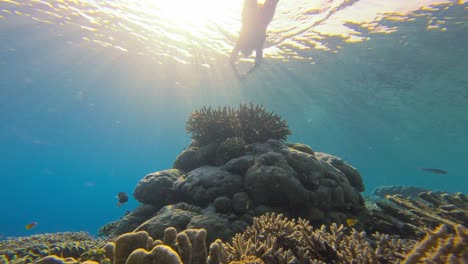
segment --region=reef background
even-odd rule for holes
[[[207,49],[196,53],[193,63],[185,64],[170,59],[141,55],[133,48],[126,52],[82,40],[85,35],[76,25],[67,27],[39,22],[30,17],[2,12],[0,20],[0,164],[1,185],[0,190],[0,233],[4,236],[18,236],[57,231],[86,231],[95,234],[100,226],[119,217],[138,204],[132,199],[120,209],[116,207],[116,194],[122,190],[131,195],[138,181],[148,173],[172,167],[174,159],[191,141],[184,128],[188,114],[203,105],[236,105],[241,102],[253,101],[264,105],[287,120],[293,133],[288,140],[310,145],[313,149],[339,156],[357,168],[362,175],[367,192],[381,185],[410,185],[452,192],[468,192],[467,161],[468,147],[468,80],[466,74],[468,67],[466,4],[453,3],[422,12],[429,15],[415,16],[413,21],[382,21],[383,25],[398,28],[393,34],[370,34],[363,25],[348,25],[371,39],[365,42],[349,43],[336,36],[325,37],[324,43],[335,48],[328,51],[313,49],[298,52],[298,58],[267,58],[259,71],[242,82],[235,79],[226,63],[228,50],[222,54]],[[433,18],[449,17],[444,30],[427,30]],[[418,167],[434,167],[448,170],[448,175],[435,175],[418,171]],[[39,222],[38,228],[28,231],[23,226],[33,221]],[[1,1],[0,10],[20,8]],[[312,64],[302,58],[312,58]]]

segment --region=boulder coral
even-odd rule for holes
[[[279,140],[270,139],[263,143],[257,142],[238,147],[242,140],[235,140],[221,148],[222,144],[216,143],[199,147],[191,147],[189,152],[185,151],[178,157],[172,169],[148,174],[137,184],[134,195],[136,199],[152,210],[143,210],[139,207],[124,218],[116,229],[116,236],[131,231],[147,230],[153,236],[160,236],[166,227],[173,226],[180,230],[191,227],[210,229],[209,242],[213,242],[214,238],[230,239],[229,234],[233,234],[252,222],[253,217],[266,212],[274,212],[283,213],[290,217],[301,217],[318,226],[322,224],[343,223],[349,218],[366,218],[367,212],[360,192],[364,191],[362,177],[356,169],[338,157],[315,151],[305,144],[295,143],[286,143]],[[182,203],[201,208],[196,212],[189,210],[168,210],[168,206]],[[214,229],[216,225],[224,225],[226,230]],[[212,219],[201,224],[197,219]],[[226,150],[227,146],[233,146],[238,150]],[[144,214],[137,211],[149,212]]]

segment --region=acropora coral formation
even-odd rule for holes
[[[379,209],[372,209],[372,215],[374,228],[383,232],[391,234],[397,234],[403,237],[420,237],[424,236],[426,228],[433,229],[440,225],[445,225],[450,233],[454,233],[455,227],[459,224],[468,225],[468,199],[464,194],[460,193],[451,194],[449,193],[441,193],[423,192],[418,194],[418,198],[405,197],[401,195],[387,195],[385,199],[380,200],[376,202]]]
[[[267,111],[262,105],[255,105],[252,103],[248,104],[241,104],[237,109],[226,106],[222,108],[214,109],[210,107],[204,107],[199,110],[192,112],[186,124],[186,131],[191,134],[192,138],[199,147],[214,142],[220,143],[225,141],[226,139],[238,137],[243,139],[247,143],[260,142],[264,142],[269,139],[285,140],[287,136],[292,133],[289,129],[285,120],[282,120],[280,116]]]

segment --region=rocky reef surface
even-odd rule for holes
[[[208,242],[213,242],[217,237],[227,241],[236,233],[242,232],[252,221],[253,217],[269,212],[282,213],[289,217],[299,217],[307,220],[316,225],[336,223],[341,224],[350,218],[360,218],[365,221],[367,213],[360,192],[364,191],[362,177],[356,169],[338,157],[315,151],[305,144],[291,143],[270,139],[263,143],[244,144],[242,140],[232,140],[227,143],[213,143],[200,147],[190,147],[182,152],[175,161],[173,168],[148,174],[136,186],[133,197],[143,204],[124,217],[115,227],[113,235],[119,235],[132,231],[145,231],[153,237],[161,237],[166,227],[174,227],[178,230],[201,228],[208,230]]]

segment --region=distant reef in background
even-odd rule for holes
[[[287,142],[287,136],[291,134],[286,122],[278,115],[268,112],[261,106],[250,103],[234,108],[226,107],[214,109],[206,107],[192,113],[187,122],[186,129],[193,139],[191,145],[176,157],[173,168],[148,174],[142,178],[135,188],[133,196],[142,204],[118,220],[107,224],[99,230],[99,239],[84,239],[76,246],[73,240],[51,242],[46,239],[25,238],[0,241],[0,263],[87,263],[112,263],[116,264],[149,263],[221,263],[226,264],[261,263],[420,263],[424,260],[436,262],[459,263],[467,258],[467,246],[468,198],[462,193],[431,192],[425,189],[398,186],[377,188],[374,192],[380,198],[366,199],[360,194],[364,191],[364,181],[358,170],[339,157],[316,151],[306,144]]]
[[[393,185],[389,186],[382,186],[378,187],[373,190],[373,194],[378,196],[382,198],[384,198],[388,195],[400,195],[411,198],[417,198],[420,193],[427,192],[431,192],[434,194],[441,194],[445,192],[440,191],[436,191],[425,188],[413,186]]]

